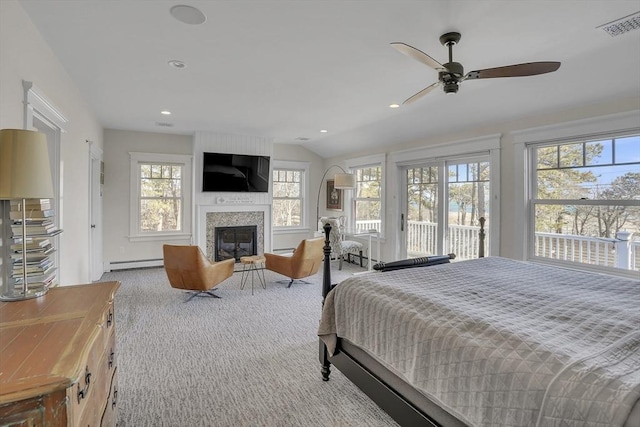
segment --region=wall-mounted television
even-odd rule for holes
[[[203,179],[202,192],[269,192],[270,161],[270,157],[266,156],[235,154],[203,152]]]

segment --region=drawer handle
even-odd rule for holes
[[[112,401],[112,409],[115,409],[117,402],[117,389],[114,389]]]
[[[110,309],[107,319],[107,327],[110,327],[112,325],[113,319],[113,313]]]
[[[84,389],[80,390],[80,385],[78,385],[78,403],[80,403],[82,399],[86,398],[89,390],[90,384],[91,374],[89,370],[87,365],[85,372],[85,385]]]
[[[111,369],[114,363],[115,357],[115,353],[112,348],[108,359],[108,367]]]

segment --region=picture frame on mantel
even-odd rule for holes
[[[326,197],[326,210],[343,211],[343,190],[335,188],[335,182],[332,178],[331,180],[327,180]]]

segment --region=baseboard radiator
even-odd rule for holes
[[[107,272],[115,270],[133,269],[142,268],[155,267],[159,267],[163,266],[163,261],[162,257],[157,259],[134,260],[126,261],[112,261],[108,263],[105,263],[105,271]]]

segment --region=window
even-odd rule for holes
[[[305,226],[306,205],[306,195],[308,192],[306,183],[306,179],[308,170],[308,164],[296,162],[275,161],[272,175],[273,187],[272,211],[273,213],[273,227],[281,229],[298,229]]]
[[[148,153],[131,153],[131,173],[132,181],[131,204],[131,239],[165,238],[172,235],[182,239],[190,234],[191,196],[191,156],[169,155]]]
[[[303,171],[297,170],[286,170],[274,169],[273,174],[273,223],[275,227],[297,227],[301,226],[303,217],[302,204],[302,183]]]
[[[140,209],[140,232],[169,231],[181,231],[182,227],[181,217],[182,213],[182,166],[174,164],[161,164],[139,163],[140,195],[139,201]]]
[[[375,229],[382,234],[382,188],[383,182],[381,165],[369,166],[354,169],[353,172],[356,176],[356,187],[354,191],[353,204],[353,215],[355,222],[355,230],[360,231]]]
[[[531,228],[530,249],[533,257],[592,265],[598,268],[615,268],[640,271],[640,135],[613,135],[613,136],[548,143],[529,144],[528,150],[532,175],[530,185],[531,202],[530,207]]]
[[[478,224],[478,219],[482,217],[488,219],[490,189],[489,188],[490,167],[489,160],[484,161],[468,162],[447,162],[448,170],[447,178],[448,182],[448,192],[449,200],[447,205],[450,213],[448,221],[450,225],[454,224],[458,226],[472,226]]]
[[[398,213],[392,226],[397,227],[398,258],[427,256],[437,254],[456,253],[456,260],[476,258],[480,251],[480,225],[484,217],[485,238],[483,249],[485,255],[500,255],[500,167],[501,135],[495,134],[466,140],[452,141],[436,146],[428,146],[392,153],[391,158],[396,167],[398,187]]]
[[[480,238],[480,218],[484,218],[486,234],[490,232],[490,207],[491,203],[490,190],[490,166],[489,155],[470,158],[432,161],[420,166],[413,166],[406,168],[406,187],[407,197],[405,235],[407,257],[419,257],[445,253],[455,253],[457,260],[477,258],[479,254]],[[485,248],[489,247],[487,240]]]

